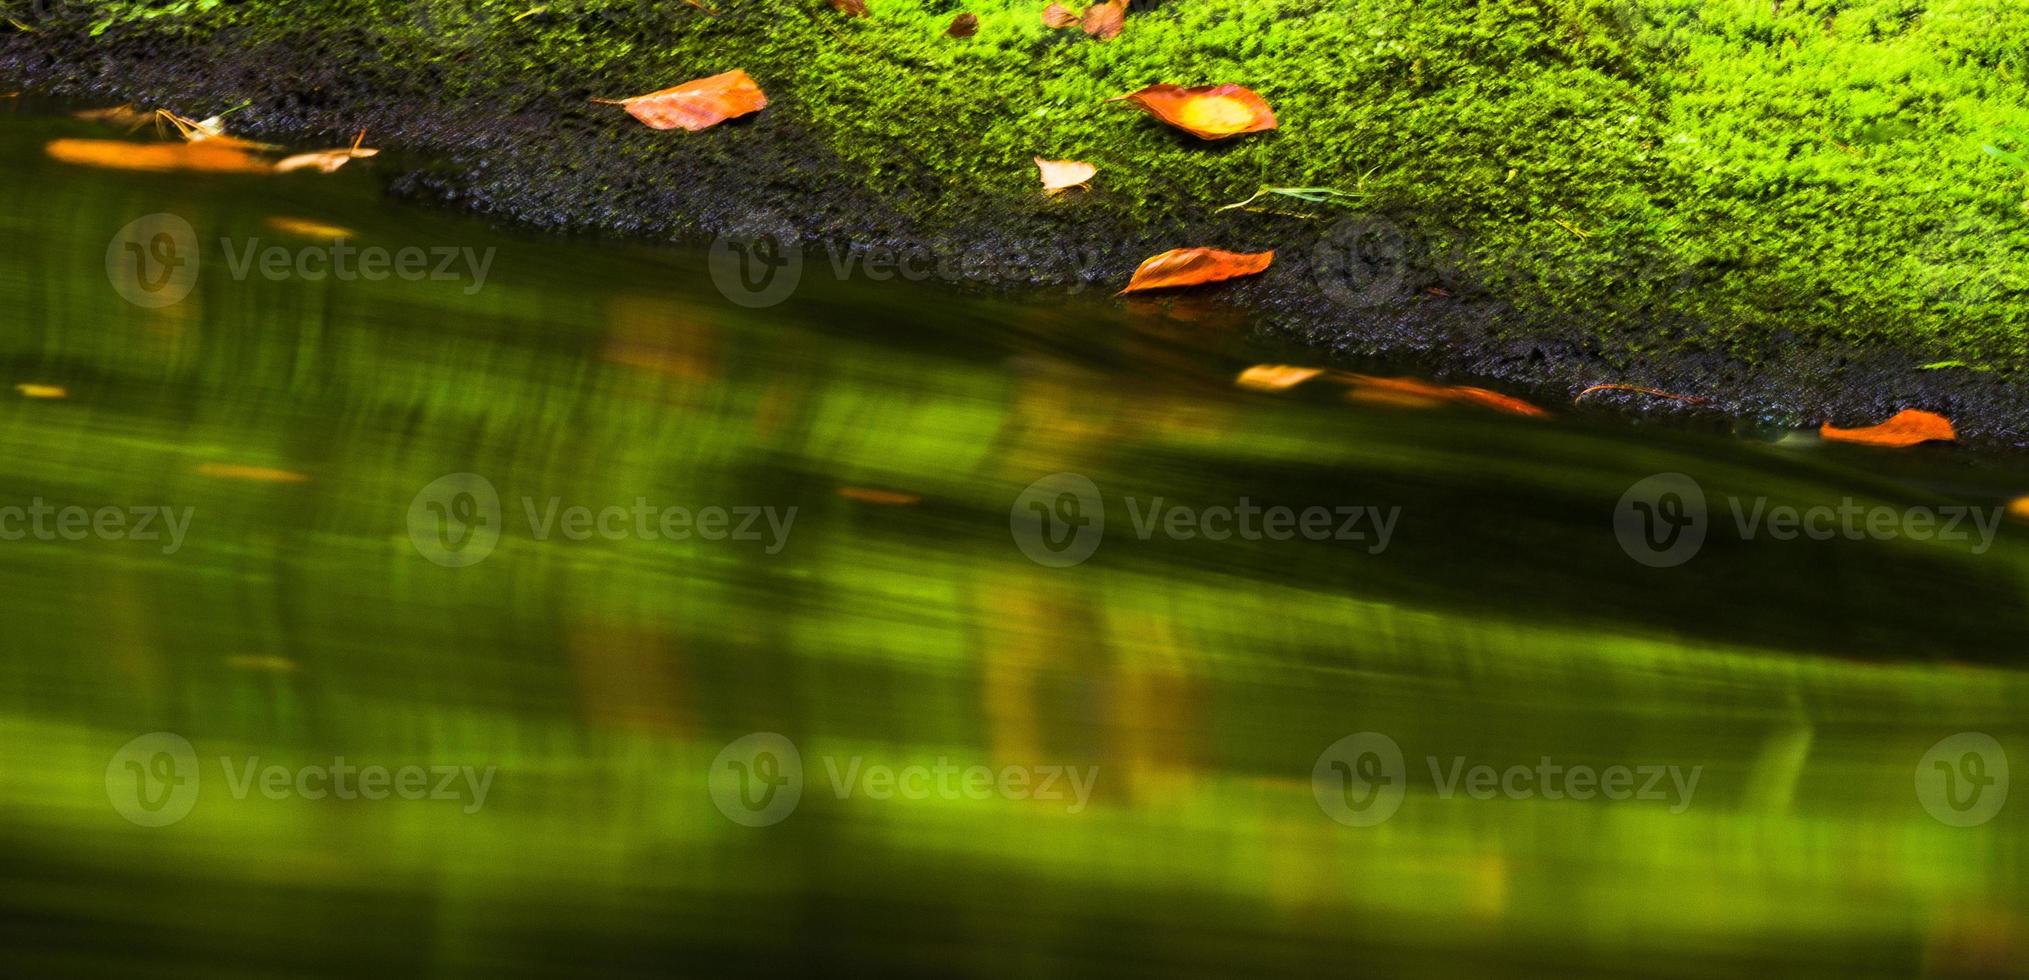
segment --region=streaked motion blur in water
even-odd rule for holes
[[[41,147],[81,124],[20,115],[0,121],[0,586],[7,612],[0,680],[0,949],[12,975],[152,975],[886,972],[895,975],[1994,975],[2024,969],[2027,798],[2007,798],[2009,768],[2029,765],[2025,527],[1990,516],[2029,485],[2019,461],[1759,440],[1591,418],[1351,404],[1328,382],[1265,394],[1233,385],[1247,365],[1306,358],[1265,344],[1210,294],[1125,303],[1094,292],[1011,301],[932,284],[839,280],[816,258],[787,302],[754,310],[724,300],[699,253],[507,237],[473,221],[384,203],[366,168],[298,178],[115,174],[60,166]],[[485,273],[372,281],[262,271],[259,249],[325,248],[337,225],[354,247],[488,257]],[[161,240],[120,234],[151,214],[186,221],[197,246],[187,297],[135,303],[109,271]],[[1919,533],[1910,515],[1961,516],[1961,536]]]

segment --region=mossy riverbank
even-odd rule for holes
[[[61,91],[163,104],[200,116],[251,100],[235,117],[250,133],[340,136],[366,125],[381,144],[444,154],[445,164],[391,175],[395,188],[543,227],[665,238],[709,235],[764,212],[822,239],[1025,255],[1037,281],[1116,284],[1146,254],[1186,244],[1279,251],[1269,275],[1218,289],[1304,340],[1348,354],[1412,355],[1434,368],[1552,388],[1604,381],[1646,383],[1715,398],[1721,410],[1791,422],[1865,422],[1903,404],[1954,413],[1974,432],[2014,442],[2026,419],[2012,373],[2029,346],[2029,175],[2009,154],[2029,157],[2029,8],[1980,0],[1345,0],[1137,1],[1121,35],[1108,43],[1042,25],[1040,0],[873,0],[871,17],[847,18],[821,0],[721,0],[714,15],[675,0],[379,0],[122,3],[0,3],[17,23],[0,29],[0,78]],[[1217,143],[1198,142],[1108,99],[1155,82],[1247,84],[1275,106],[1279,130]],[[650,131],[589,98],[626,96],[737,67],[754,76],[772,100],[760,115],[696,134]],[[1098,164],[1093,191],[1045,199],[1029,159],[1037,154]],[[1267,198],[1277,213],[1219,210],[1267,185],[1332,187],[1357,197],[1349,207]],[[958,12],[978,15],[975,37],[944,35]]]

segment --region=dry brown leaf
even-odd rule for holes
[[[1486,389],[1468,386],[1443,385],[1409,377],[1388,378],[1359,374],[1348,374],[1341,376],[1349,388],[1347,398],[1357,402],[1405,407],[1429,407],[1446,403],[1469,404],[1526,417],[1547,417],[1549,413],[1531,403]]]
[[[837,495],[845,499],[871,504],[887,506],[907,506],[919,503],[922,499],[920,495],[906,492],[862,487],[841,487],[836,490]]]
[[[1081,23],[1079,15],[1066,8],[1061,3],[1051,2],[1044,10],[1042,14],[1042,20],[1045,26],[1052,29],[1060,29],[1075,26]]]
[[[1257,94],[1242,86],[1231,84],[1190,88],[1169,84],[1156,84],[1121,97],[1168,124],[1208,140],[1219,139],[1277,128],[1277,122],[1269,105]]]
[[[1081,19],[1082,30],[1099,41],[1108,41],[1122,32],[1128,0],[1108,0],[1108,2],[1092,4],[1085,9]]]
[[[1573,397],[1574,404],[1589,394],[1600,391],[1627,391],[1694,404],[1707,404],[1712,400],[1705,397],[1680,395],[1642,386],[1627,384],[1610,383],[1592,385],[1582,390]]]
[[[1200,284],[1260,273],[1269,267],[1274,257],[1274,251],[1254,253],[1237,253],[1207,248],[1186,248],[1171,250],[1152,257],[1142,262],[1120,294]]]
[[[866,0],[829,0],[830,4],[837,10],[850,17],[864,17],[870,15]]]
[[[200,475],[218,478],[271,483],[288,483],[293,484],[309,482],[310,478],[304,474],[279,469],[222,463],[204,463],[195,470]]]
[[[130,104],[96,110],[86,110],[73,113],[73,117],[81,120],[122,126],[130,130],[137,129],[159,118],[155,113],[138,110]]]
[[[282,216],[271,216],[264,221],[266,225],[278,231],[300,237],[315,239],[342,239],[356,237],[356,232],[345,227],[326,224],[306,219]]]
[[[1241,387],[1253,390],[1270,392],[1287,390],[1312,379],[1323,373],[1322,369],[1289,365],[1261,364],[1242,370],[1235,382]]]
[[[969,38],[976,34],[978,27],[978,17],[969,11],[958,15],[951,23],[946,32],[948,36],[960,38]]]
[[[1820,427],[1820,436],[1825,440],[1885,447],[1901,448],[1931,441],[1956,442],[1955,428],[1949,419],[1936,413],[1913,409],[1904,409],[1883,423],[1873,426],[1848,429],[1837,428],[1827,423]]]
[[[726,120],[760,111],[768,104],[765,93],[743,70],[735,69],[724,73],[688,82],[663,90],[622,100],[592,100],[599,103],[622,105],[631,116],[657,130],[680,128],[694,132],[708,128]]]
[[[59,400],[67,398],[68,394],[67,389],[60,386],[31,383],[22,383],[15,386],[18,393],[27,398],[47,400]]]
[[[1038,156],[1033,159],[1039,170],[1044,190],[1047,194],[1056,194],[1072,188],[1087,187],[1096,174],[1096,166],[1086,162],[1070,160],[1049,160]]]
[[[273,172],[286,173],[304,169],[316,169],[324,173],[332,173],[353,159],[372,157],[378,154],[380,150],[361,147],[366,133],[362,129],[351,148],[299,154],[287,157],[275,163]]]
[[[191,171],[217,173],[270,173],[270,164],[241,147],[208,143],[139,143],[109,140],[60,139],[47,144],[46,151],[50,157],[65,163],[111,169],[157,172]]]

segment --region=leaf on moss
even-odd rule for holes
[[[32,383],[20,383],[15,386],[17,392],[26,398],[45,400],[60,400],[68,397],[67,389],[60,386]]]
[[[1483,388],[1440,384],[1409,377],[1388,378],[1359,374],[1336,375],[1349,386],[1347,398],[1356,402],[1420,408],[1449,403],[1472,405],[1526,417],[1548,417],[1548,412],[1528,402]]]
[[[1124,26],[1127,0],[1109,0],[1103,3],[1095,3],[1086,8],[1080,21],[1085,33],[1101,41],[1109,40],[1121,33]]]
[[[1820,436],[1826,440],[1884,447],[1901,448],[1931,441],[1955,442],[1957,437],[1950,419],[1936,413],[1914,409],[1905,409],[1879,425],[1847,429],[1838,428],[1826,423],[1820,427]]]
[[[679,128],[694,132],[708,128],[726,120],[760,111],[768,104],[765,93],[742,69],[733,70],[643,95],[620,100],[592,100],[599,103],[620,105],[631,115],[646,125],[659,130]]]
[[[1185,248],[1171,250],[1152,257],[1140,264],[1121,294],[1202,284],[1261,273],[1271,265],[1275,253],[1271,251],[1255,253],[1237,253],[1208,248]]]
[[[1312,379],[1323,373],[1322,369],[1298,366],[1273,364],[1252,365],[1238,375],[1236,382],[1240,387],[1252,390],[1270,392],[1287,390]]]
[[[204,143],[140,143],[114,140],[58,139],[47,144],[45,153],[52,158],[70,164],[110,169],[156,172],[271,173],[271,164],[242,147]]]
[[[1231,84],[1187,88],[1171,84],[1156,84],[1122,97],[1164,122],[1204,139],[1213,140],[1277,128],[1277,122],[1269,105],[1256,93],[1242,86]]]
[[[266,483],[300,484],[310,482],[310,477],[301,473],[273,468],[214,462],[201,464],[195,471],[199,475],[216,478]]]
[[[913,493],[877,488],[849,486],[837,488],[836,493],[842,498],[859,502],[884,506],[910,506],[921,502],[922,496]]]
[[[1080,17],[1060,3],[1052,2],[1042,11],[1042,20],[1045,26],[1052,29],[1060,29],[1075,26],[1081,23]]]
[[[951,23],[946,32],[947,36],[959,38],[969,38],[976,34],[978,27],[978,17],[974,14],[967,11],[958,15]]]
[[[850,17],[864,17],[870,15],[866,0],[829,0],[830,4],[838,11]]]
[[[1089,183],[1096,174],[1096,166],[1086,162],[1071,160],[1051,160],[1038,156],[1033,159],[1038,168],[1045,193],[1053,195],[1072,188],[1083,187],[1089,188]]]

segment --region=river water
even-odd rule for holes
[[[132,174],[52,161],[50,139],[107,135],[77,121],[0,115],[0,567],[7,655],[0,663],[0,928],[21,974],[136,972],[181,977],[373,970],[496,977],[577,969],[731,975],[792,969],[924,975],[1539,974],[1971,974],[2018,969],[2029,953],[2024,874],[2029,798],[2005,799],[2007,764],[2029,765],[2025,528],[1996,509],[2029,486],[2022,464],[1938,447],[1891,451],[1631,424],[1550,405],[1552,418],[1350,401],[1329,377],[1270,394],[1233,384],[1250,363],[1299,361],[1206,293],[1128,302],[1093,291],[1012,299],[935,282],[877,281],[812,253],[784,301],[755,309],[727,301],[701,251],[528,238],[384,200],[370,161],[330,175]]]

